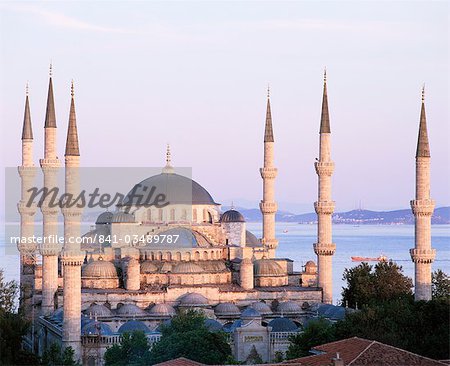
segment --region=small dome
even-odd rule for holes
[[[113,214],[111,222],[114,223],[133,223],[135,222],[135,218],[133,214],[128,213],[124,212],[117,212]]]
[[[85,335],[112,335],[113,333],[109,325],[105,323],[96,321],[94,321],[86,324],[82,329],[82,334]]]
[[[228,271],[228,269],[226,266],[224,261],[218,260],[210,260],[206,261],[203,261],[201,264],[202,268],[206,271],[215,272],[219,272]]]
[[[123,305],[117,309],[116,313],[119,315],[126,316],[141,316],[148,315],[146,311],[134,304],[125,304]]]
[[[245,222],[245,220],[242,214],[239,212],[233,209],[230,209],[222,214],[220,221],[223,223],[228,223]]]
[[[181,273],[199,273],[204,272],[204,269],[198,265],[193,262],[189,261],[190,262],[182,262],[175,266],[172,271],[174,273],[180,274]]]
[[[89,263],[82,269],[82,277],[95,277],[104,279],[109,278],[118,278],[116,268],[112,262],[106,261],[100,258]]]
[[[291,319],[287,318],[275,318],[268,323],[268,326],[272,328],[271,332],[294,332],[298,330],[298,327]]]
[[[242,323],[242,320],[240,319],[238,319],[233,322],[234,323],[229,323],[225,324],[222,328],[223,331],[227,333],[231,333],[235,331],[235,329],[241,327]]]
[[[110,309],[104,305],[94,303],[90,305],[87,309],[83,311],[83,313],[89,316],[95,316],[104,317],[111,316],[113,315]]]
[[[108,211],[101,213],[97,218],[95,224],[110,224],[112,221],[113,217],[113,213]]]
[[[204,324],[209,331],[212,332],[218,332],[222,330],[222,324],[216,320],[215,319],[207,318],[206,318],[204,322]]]
[[[256,310],[251,307],[247,307],[242,313],[241,315],[241,319],[248,319],[261,318],[261,314]]]
[[[174,316],[176,313],[175,309],[170,305],[165,303],[159,303],[161,304],[156,304],[148,311],[150,315],[164,317]]]
[[[142,262],[140,269],[141,273],[155,273],[158,271],[158,267],[153,263],[149,260]]]
[[[256,260],[254,263],[254,272],[255,276],[279,276],[286,275],[285,271],[283,271],[282,267],[276,262],[272,260],[268,259],[262,259],[260,260]]]
[[[270,315],[273,313],[270,306],[267,304],[261,301],[257,302],[255,302],[250,305],[250,307],[258,311],[262,316]]]
[[[151,331],[150,330],[146,324],[141,321],[135,320],[130,320],[120,326],[118,330],[118,332],[122,334],[125,333],[130,333],[136,331],[143,331],[144,333],[148,333]]]
[[[215,315],[218,316],[238,316],[240,315],[240,311],[238,307],[234,304],[229,302],[224,302],[226,303],[221,303],[216,306],[214,310]]]
[[[345,318],[346,314],[346,309],[345,307],[337,306],[330,304],[320,304],[318,307],[317,311],[318,315],[332,320],[341,320]]]
[[[315,274],[317,271],[317,266],[314,261],[308,261],[305,265],[305,272],[309,274]]]
[[[203,295],[196,293],[187,293],[180,298],[180,301],[179,306],[182,307],[194,307],[209,306],[208,301]]]
[[[279,304],[277,308],[277,313],[285,315],[294,314],[298,314],[302,312],[301,306],[297,303],[293,301],[287,301]]]

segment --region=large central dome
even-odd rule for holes
[[[164,202],[171,204],[213,205],[217,205],[208,191],[195,181],[187,177],[173,173],[167,173],[163,172],[163,173],[150,177],[135,185],[131,191],[125,197],[121,205],[125,205],[142,206],[145,198],[154,187],[154,193],[151,201],[153,201],[158,194],[164,194],[166,198]],[[142,195],[144,199],[140,198]]]

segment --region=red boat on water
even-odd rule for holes
[[[378,257],[365,257],[353,256],[351,257],[352,261],[359,262],[366,262],[375,261],[380,262],[384,261],[384,262],[388,261],[388,259],[385,255],[381,255]]]

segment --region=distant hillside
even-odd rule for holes
[[[340,224],[384,224],[388,225],[397,224],[414,224],[414,217],[410,209],[402,209],[404,210],[386,211],[354,210],[346,212],[341,212],[333,214],[333,223]],[[279,211],[276,215],[276,220],[280,222],[317,223],[317,217],[315,213],[310,213],[297,215],[284,211]],[[435,209],[432,219],[432,224],[450,224],[450,207],[441,207]],[[246,220],[250,222],[261,221],[262,217],[259,209],[254,209],[236,208],[242,213]],[[229,207],[223,207],[224,211]]]

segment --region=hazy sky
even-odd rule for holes
[[[278,175],[276,196],[282,207],[310,212],[317,195],[317,177],[312,163],[317,155],[323,68],[327,66],[329,100],[333,147],[332,154],[336,167],[333,183],[333,194],[338,211],[358,207],[360,200],[367,209],[407,208],[414,195],[414,161],[420,109],[420,88],[426,82],[426,105],[432,157],[432,196],[439,206],[450,205],[449,186],[449,8],[447,2],[280,2],[117,2],[0,2],[1,61],[0,78],[2,165],[17,166],[20,161],[20,140],[26,81],[30,83],[31,112],[35,138],[35,160],[41,159],[49,61],[54,64],[54,81],[60,158],[63,154],[70,99],[70,79],[75,79],[76,104],[82,162],[86,166],[159,166],[163,164],[166,144],[171,143],[175,166],[192,166],[194,179],[208,189],[216,201],[228,204],[232,201],[254,208],[261,197],[262,184],[259,172],[262,163],[266,89],[270,82]]]

